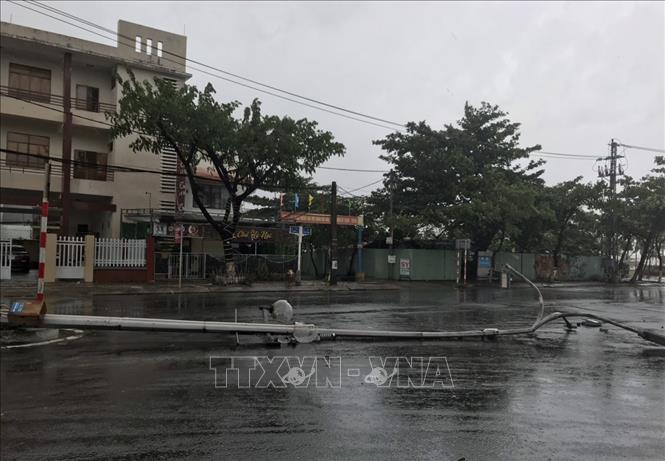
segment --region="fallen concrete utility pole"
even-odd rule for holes
[[[409,331],[356,329],[319,328],[312,324],[295,324],[289,325],[266,323],[246,323],[182,320],[173,320],[150,318],[109,317],[45,314],[39,326],[51,328],[107,329],[114,330],[143,331],[185,332],[215,333],[264,334],[292,335],[298,343],[341,337],[399,339],[451,339],[491,337],[534,333],[546,324],[562,318],[571,318],[580,317],[597,319],[635,333],[646,340],[665,346],[665,335],[657,330],[637,329],[601,316],[580,312],[556,312],[547,316],[531,327],[512,329],[487,328],[478,330],[448,331]]]
[[[182,320],[150,318],[115,317],[47,314],[35,315],[15,309],[14,304],[10,309],[8,317],[10,323],[53,328],[106,329],[114,330],[184,332],[253,334],[286,335],[295,343],[307,343],[320,340],[339,338],[427,339],[445,339],[484,338],[511,335],[532,334],[545,325],[556,320],[578,317],[593,318],[635,333],[644,339],[665,346],[665,333],[658,330],[640,329],[598,315],[582,312],[557,312],[544,316],[544,301],[539,289],[524,276],[507,264],[507,268],[522,278],[538,292],[540,311],[536,321],[529,327],[509,329],[488,328],[472,330],[454,331],[410,331],[359,329],[318,328],[315,324],[252,323]],[[276,303],[288,303],[281,300]]]

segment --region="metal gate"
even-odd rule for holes
[[[84,279],[84,274],[85,242],[83,237],[59,237],[57,241],[56,260],[56,278],[61,279]]]
[[[11,252],[12,240],[10,239],[8,240],[0,240],[0,280],[11,280]]]
[[[183,253],[182,276],[182,280],[196,280],[205,279],[207,276],[206,257],[206,253]],[[179,279],[179,253],[159,253],[155,252],[155,270],[156,276],[169,279]]]

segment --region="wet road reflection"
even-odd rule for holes
[[[238,348],[232,336],[171,333],[89,332],[81,339],[64,345],[2,352],[2,459],[17,459],[249,458],[256,459],[454,459],[660,459],[665,449],[665,349],[645,342],[634,334],[611,327],[607,333],[587,327],[567,334],[560,324],[552,324],[533,337],[502,338],[497,341],[339,341],[266,349],[256,337],[242,337]],[[538,314],[532,291],[524,287],[506,291],[485,288],[460,291],[422,285],[402,291],[304,294],[288,297],[296,310],[296,320],[324,326],[438,330],[529,325]],[[277,293],[224,295],[102,296],[88,300],[54,299],[50,310],[56,313],[222,320],[233,321],[236,308],[239,321],[261,321],[258,306],[275,300]],[[341,388],[215,388],[211,356],[293,356],[342,357]],[[545,289],[548,312],[569,307],[586,308],[620,320],[660,329],[665,324],[665,288],[653,285],[645,287]],[[371,357],[447,357],[455,389],[379,388],[363,381]],[[346,369],[362,369],[360,376],[347,376]]]

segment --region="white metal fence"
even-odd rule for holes
[[[68,237],[66,236],[57,238],[56,257],[56,278],[61,279],[80,279],[84,278],[85,242],[84,237]]]
[[[11,239],[7,240],[0,240],[0,280],[11,280],[11,247],[12,243]]]
[[[146,240],[142,239],[108,239],[102,238],[95,241],[95,267],[133,267],[138,268],[146,266]]]

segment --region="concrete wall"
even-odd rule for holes
[[[0,146],[7,148],[7,132],[16,132],[49,137],[49,149],[52,155],[59,157],[62,150],[62,133],[59,124],[42,120],[34,120],[23,118],[3,116],[0,125]],[[37,191],[43,190],[44,180],[43,172],[36,170],[24,171],[13,167],[9,169],[4,166],[0,172],[0,186],[4,189],[25,189]],[[51,192],[60,192],[62,184],[61,168],[59,164],[54,170],[51,185]],[[2,159],[6,159],[6,153],[0,153]]]
[[[427,281],[443,281],[456,279],[456,252],[449,250],[428,250],[398,249],[394,251],[396,258],[396,264],[388,264],[389,249],[364,249],[363,254],[363,266],[366,280],[396,280],[401,279]],[[345,248],[338,253],[338,273],[341,277],[347,274],[353,251]],[[306,252],[303,256],[303,275],[309,277],[315,276],[310,254]],[[400,277],[399,263],[401,259],[410,259],[410,275],[406,277]],[[317,252],[315,257],[319,271],[323,270],[326,259],[324,252]],[[356,263],[354,259],[352,273],[355,272]]]
[[[457,267],[456,252],[452,250],[427,250],[395,249],[396,264],[387,264],[389,249],[364,249],[363,254],[363,266],[366,280],[400,280],[427,281],[455,281]],[[553,258],[548,255],[525,254],[500,252],[495,255],[495,267],[498,271],[507,262],[531,280],[552,280]],[[559,271],[556,280],[582,281],[587,280],[602,280],[604,276],[603,256],[582,256],[572,257],[562,256]],[[341,249],[338,256],[338,275],[346,276],[351,258],[352,250]],[[312,278],[315,274],[309,253],[304,252],[302,262],[303,276]],[[410,259],[411,272],[409,277],[400,277],[399,262],[404,258]],[[326,256],[324,252],[316,252],[314,258],[321,273],[326,271]],[[352,272],[355,273],[355,260]]]
[[[113,84],[112,71],[114,66],[108,63],[103,67],[81,62],[73,58],[72,61],[71,91],[72,97],[77,97],[77,85],[82,85],[94,87],[99,89],[99,102],[105,104],[115,104],[117,84]],[[62,94],[62,85],[53,93]]]
[[[9,80],[9,64],[13,63],[51,70],[51,94],[62,95],[63,83],[63,54],[47,53],[39,54],[33,53],[28,53],[24,50],[3,46],[0,56],[0,85],[4,86],[8,86]],[[61,113],[58,118],[62,119]]]
[[[535,278],[539,280],[604,280],[606,277],[605,269],[606,265],[605,262],[606,258],[599,256],[561,256],[558,271],[554,274],[554,258],[550,255],[537,255],[534,264],[536,274]]]
[[[134,269],[130,268],[108,269],[98,268],[94,268],[94,283],[140,283],[153,282],[154,278],[150,279],[148,270],[145,268]]]
[[[151,194],[151,201],[153,208],[158,209],[161,201],[175,201],[175,193],[161,193],[160,174],[121,173],[115,172],[115,188],[117,192],[113,199],[118,211],[113,215],[112,228],[112,236],[117,238],[120,234],[120,210],[124,208],[149,208],[149,197],[147,193]],[[129,147],[135,136],[114,140],[112,156],[114,164],[155,171],[160,171],[161,167],[159,155],[149,152],[135,152]],[[157,74],[141,69],[132,69],[138,80],[147,80],[152,81]],[[116,70],[122,78],[128,78],[128,71],[123,65]],[[122,95],[118,90],[116,103],[121,99]]]
[[[65,52],[72,53],[72,70],[71,93],[75,98],[77,83],[99,88],[99,103],[117,104],[121,96],[118,84],[112,81],[116,71],[126,77],[126,68],[130,68],[139,80],[151,80],[156,76],[164,76],[175,79],[181,85],[188,77],[184,61],[165,54],[170,60],[157,57],[157,42],[162,41],[164,51],[186,56],[186,37],[137,24],[119,21],[118,33],[132,37],[142,36],[142,51],[135,52],[132,43],[130,47],[120,45],[115,47],[13,24],[2,23],[2,52],[0,56],[0,85],[8,86],[10,62],[51,70],[51,95],[63,95],[63,65]],[[73,234],[78,224],[86,223],[94,231],[105,237],[120,237],[121,210],[128,208],[149,208],[148,191],[151,195],[153,208],[158,208],[161,201],[174,201],[174,193],[161,193],[159,174],[115,173],[113,181],[99,181],[72,179],[71,189],[72,195],[94,196],[93,201],[107,196],[116,207],[116,212],[97,213],[101,222],[91,223],[97,218],[72,211],[71,227],[65,233]],[[134,153],[129,147],[133,137],[111,141],[104,113],[90,112],[73,107],[72,157],[76,149],[107,153],[109,164],[160,171],[160,160],[158,155],[146,152]],[[62,106],[55,103],[45,105],[57,109],[56,111],[2,95],[1,100],[2,127],[0,131],[0,146],[6,147],[6,132],[14,131],[50,137],[50,156],[60,157],[62,153]],[[3,189],[12,189],[41,191],[44,176],[38,171],[27,172],[2,169],[1,184]],[[50,190],[57,192],[61,191],[62,176],[54,172]],[[153,40],[152,55],[147,55],[145,49],[146,37]],[[92,121],[75,116],[80,115]],[[53,169],[61,169],[61,164]]]
[[[552,255],[542,255],[501,252],[496,254],[494,262],[496,270],[500,271],[504,264],[508,263],[527,277],[532,280],[548,281],[553,280],[583,281],[600,280],[605,279],[605,272],[603,262],[604,258],[600,256],[561,256],[558,271],[554,274],[554,260]]]
[[[456,279],[456,268],[457,264],[455,251],[445,250],[399,249],[393,251],[397,261],[393,264],[388,263],[389,249],[369,249],[363,251],[363,264],[365,271],[365,278],[370,279],[389,279],[394,280],[403,279],[417,281],[443,281]],[[400,276],[400,259],[410,259],[410,276]]]
[[[536,279],[536,274],[535,263],[536,255],[532,254],[512,253],[500,252],[495,254],[494,262],[494,266],[497,271],[500,271],[503,266],[507,263],[523,274],[528,278],[532,280]]]
[[[124,37],[128,37],[131,41],[130,46],[119,46],[117,49],[118,56],[130,60],[136,60],[148,64],[157,65],[180,72],[185,72],[186,64],[184,60],[173,55],[186,57],[186,50],[187,40],[185,36],[172,33],[121,20],[118,23],[118,34],[123,37],[118,38],[125,43],[129,42]],[[140,52],[135,52],[134,45],[136,36],[141,36],[141,48]],[[157,54],[157,45],[160,40],[163,44],[163,55],[161,59]],[[147,39],[152,39],[152,48],[151,55],[148,55],[146,48]]]

